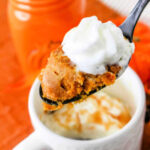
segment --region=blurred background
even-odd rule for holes
[[[61,0],[0,0],[0,149],[5,150],[9,150],[33,131],[29,117],[27,108],[28,98],[28,94],[33,81],[38,75],[40,71],[45,65],[47,62],[47,58],[52,50],[56,48],[61,42],[65,33],[72,27],[76,26],[83,17],[95,15],[103,22],[110,20],[114,22],[116,25],[120,25],[135,5],[138,0]],[[130,65],[137,73],[140,77],[144,85],[147,96],[147,116],[145,122],[145,129],[143,137],[143,146],[142,150],[149,150],[150,148],[150,95],[150,5],[144,10],[144,11],[136,28],[133,39],[136,47],[135,52],[131,60]]]

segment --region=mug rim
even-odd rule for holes
[[[120,136],[124,134],[128,130],[134,126],[144,111],[145,107],[145,91],[142,83],[138,75],[129,67],[128,68],[127,68],[132,75],[133,75],[135,80],[137,80],[141,93],[142,100],[138,103],[136,110],[131,119],[122,129],[116,132],[111,135],[103,137],[90,140],[82,140],[74,139],[62,136],[52,131],[42,123],[37,115],[35,110],[34,107],[34,101],[33,103],[34,97],[34,90],[39,81],[40,80],[36,79],[35,80],[31,88],[29,95],[28,109],[29,111],[31,121],[33,126],[36,131],[37,128],[41,128],[39,129],[46,131],[45,133],[47,133],[51,136],[53,136],[53,138],[57,138],[58,140],[62,140],[66,142],[71,142],[75,144],[76,143],[86,144],[103,143],[107,141],[107,142]]]

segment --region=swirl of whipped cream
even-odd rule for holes
[[[106,67],[108,65],[118,64],[119,66],[124,67],[127,65],[133,52],[134,52],[134,44],[129,42],[123,35],[123,34],[120,28],[119,28],[111,22],[109,21],[105,23],[100,22],[95,15],[91,17],[88,17],[81,20],[80,24],[76,27],[72,28],[69,32],[67,32],[63,40],[62,44],[62,48],[64,52],[64,55],[68,56],[71,61],[76,65],[77,70],[87,73],[94,74],[94,75],[98,74],[102,74],[106,72],[107,72]]]

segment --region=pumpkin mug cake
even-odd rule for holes
[[[51,111],[59,109],[68,101],[73,101],[77,99],[82,100],[91,94],[106,86],[113,84],[120,73],[127,65],[134,50],[134,44],[129,42],[123,35],[122,31],[110,21],[105,23],[103,23],[97,19],[94,15],[93,17],[88,17],[81,20],[80,24],[76,27],[70,30],[65,36],[60,47],[53,51],[51,53],[50,57],[49,57],[47,66],[41,71],[39,78],[41,82],[41,92],[42,96],[47,101],[43,102],[45,111]],[[53,103],[45,103],[49,100]]]
[[[131,114],[128,107],[123,101],[106,93],[106,92],[99,91],[94,94],[88,97],[83,101],[79,103],[74,103],[76,104],[71,103],[64,105],[64,107],[52,113],[42,113],[40,116],[41,121],[51,130],[58,134],[69,138],[86,140],[100,138],[111,135],[115,132],[119,131],[122,128],[128,123],[131,118]]]

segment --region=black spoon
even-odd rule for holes
[[[141,14],[146,6],[150,0],[139,0],[135,7],[134,8],[126,19],[119,27],[122,31],[124,36],[131,42],[132,42],[134,30],[136,25],[138,21],[140,16],[141,16]]]
[[[139,0],[138,2],[130,14],[126,19],[119,27],[122,31],[124,36],[131,42],[132,42],[134,30],[138,20],[141,15],[141,14],[146,6],[150,0]],[[75,97],[71,99],[68,99],[61,103],[65,104],[79,100],[84,96],[88,96],[92,94],[105,87],[106,86],[101,86],[103,87],[98,87],[98,88],[92,91],[87,95],[86,93],[82,93],[82,95],[78,95]],[[58,102],[60,101],[54,101],[43,97],[43,93],[42,91],[41,84],[39,90],[40,96],[44,102],[48,104],[57,106],[59,105]],[[122,68],[121,73],[121,74],[117,75],[117,78],[122,74],[127,67],[128,65],[127,63],[126,67]]]

